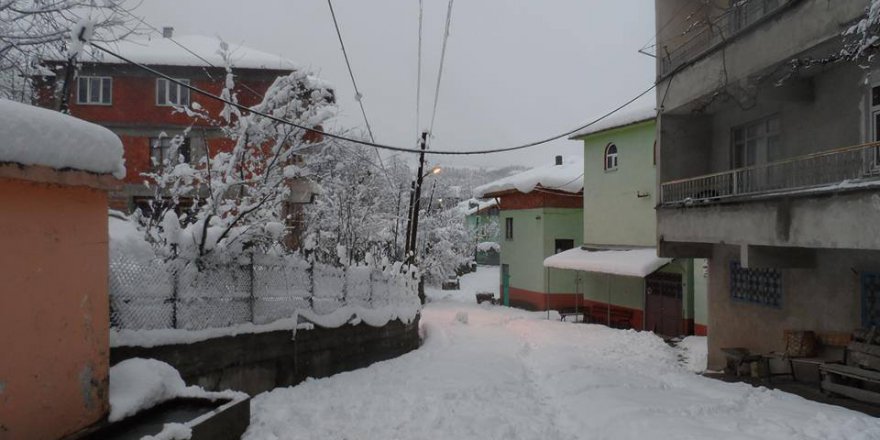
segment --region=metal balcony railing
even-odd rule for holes
[[[854,181],[858,182],[880,177],[880,142],[828,151],[755,166],[751,166],[713,174],[661,183],[661,206],[688,206],[698,203],[704,204],[716,202],[731,198],[773,194],[812,189]]]
[[[797,0],[741,0],[736,2],[719,16],[707,22],[699,22],[693,23],[681,34],[686,40],[678,46],[658,48],[657,56],[660,57],[660,75],[665,76],[685,64],[736,35],[763,18],[776,12],[786,5]]]

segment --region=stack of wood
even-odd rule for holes
[[[880,404],[880,333],[873,329],[867,330],[858,330],[853,333],[853,340],[847,345],[844,362],[840,364],[824,364],[819,367],[822,379],[821,386],[823,392],[830,394],[837,394],[863,401]]]

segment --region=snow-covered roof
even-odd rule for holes
[[[458,204],[459,208],[464,215],[473,215],[487,208],[490,208],[498,205],[498,200],[493,199],[485,200],[472,199],[468,199]],[[477,205],[472,207],[471,205]]]
[[[644,277],[652,273],[671,261],[673,259],[657,257],[656,248],[645,248],[622,250],[587,250],[577,247],[546,258],[543,263],[544,267],[604,273],[624,276],[639,277]]]
[[[138,63],[154,65],[210,67],[210,66],[223,67],[225,63],[220,54],[221,39],[197,35],[182,35],[168,38],[134,39],[105,44],[111,50]],[[228,43],[231,63],[236,68],[291,70],[300,70],[300,66],[283,57],[240,45]],[[119,64],[124,62],[87,45],[80,59],[81,61]],[[59,57],[53,61],[65,61],[64,57]],[[181,46],[185,47],[199,56],[195,56]]]
[[[60,169],[73,169],[102,174],[111,174],[117,178],[123,178],[126,173],[123,156],[123,147],[119,137],[104,127],[55,111],[41,108],[0,98],[0,162],[10,162],[25,165],[37,165]]]
[[[583,189],[583,179],[584,169],[583,158],[576,156],[572,156],[563,159],[563,165],[549,165],[535,168],[500,179],[474,189],[474,196],[478,198],[484,197],[489,194],[512,190],[528,193],[538,187],[572,193],[580,193]]]
[[[579,139],[587,135],[593,134],[638,123],[654,119],[656,118],[656,109],[652,106],[650,107],[635,108],[631,110],[621,111],[610,116],[602,120],[571,135],[568,139]]]

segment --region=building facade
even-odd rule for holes
[[[583,294],[586,313],[592,321],[618,327],[648,330],[665,335],[706,334],[705,310],[697,311],[696,296],[705,297],[704,283],[696,278],[703,276],[702,261],[661,258],[656,255],[656,217],[654,208],[656,199],[655,110],[650,107],[625,112],[586,129],[570,138],[584,142],[584,186],[583,245],[560,255],[548,258],[545,262],[551,277],[574,273],[578,282],[578,292]],[[706,306],[701,300],[699,306]]]
[[[217,126],[223,104],[118,60],[109,55],[86,53],[81,56],[81,64],[69,85],[69,113],[76,117],[107,127],[121,138],[124,145],[127,172],[123,187],[110,195],[110,207],[128,213],[138,208],[147,213],[155,196],[154,189],[146,187],[144,174],[154,171],[168,156],[172,139],[179,135],[185,138],[178,152],[188,164],[196,165],[201,159],[232,149],[232,144]],[[171,31],[166,29],[166,37],[140,41],[123,41],[111,46],[115,52],[212,94],[220,95],[226,79],[225,61],[218,53],[222,42],[214,38],[191,36],[172,37]],[[232,65],[236,83],[233,94],[243,106],[251,106],[260,103],[265,92],[277,77],[290,74],[296,67],[288,60],[246,47],[230,46],[228,62]],[[47,59],[43,63],[51,74],[36,78],[38,106],[58,109],[66,71],[66,60]],[[192,117],[193,111],[205,114],[211,119]],[[196,54],[188,53],[179,43]]]
[[[574,307],[582,304],[583,297],[576,294],[575,284],[576,278],[573,273],[551,278],[541,264],[546,257],[579,245],[583,241],[582,158],[564,159],[559,155],[553,165],[539,167],[475,188],[475,196],[481,198],[494,198],[498,200],[500,226],[501,268],[500,292],[503,304],[533,310],[544,310]]]
[[[767,0],[692,2],[684,0],[656,0],[657,37],[658,181],[657,235],[660,256],[678,258],[708,258],[709,368],[723,367],[722,347],[744,347],[756,352],[784,351],[784,330],[810,330],[821,333],[845,332],[880,324],[880,222],[880,159],[876,142],[880,137],[880,84],[870,67],[837,58],[846,40],[842,34],[865,13],[865,1]]]

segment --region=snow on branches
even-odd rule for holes
[[[221,112],[222,120],[215,121],[231,146],[220,151],[208,151],[194,166],[187,163],[179,152],[185,136],[176,136],[169,141],[168,151],[155,171],[144,175],[156,194],[153,200],[168,200],[154,203],[152,217],[141,219],[153,244],[160,248],[166,258],[203,259],[210,254],[236,256],[253,247],[271,248],[278,245],[285,232],[285,208],[297,182],[309,178],[310,170],[304,166],[301,154],[308,149],[320,150],[324,140],[310,132],[276,120],[228,106]],[[252,109],[306,127],[318,127],[334,115],[333,92],[326,84],[304,72],[294,71],[288,75],[278,77],[266,92],[262,101]],[[233,100],[235,83],[232,69],[228,68],[222,96]],[[197,109],[179,109],[196,118],[210,118],[205,112]],[[179,216],[183,199],[193,200],[193,207]]]
[[[875,51],[880,35],[880,0],[869,0],[865,15],[854,25],[848,28],[843,35],[849,38],[842,51],[842,55],[846,58],[856,60],[864,58],[872,58],[874,49]]]

